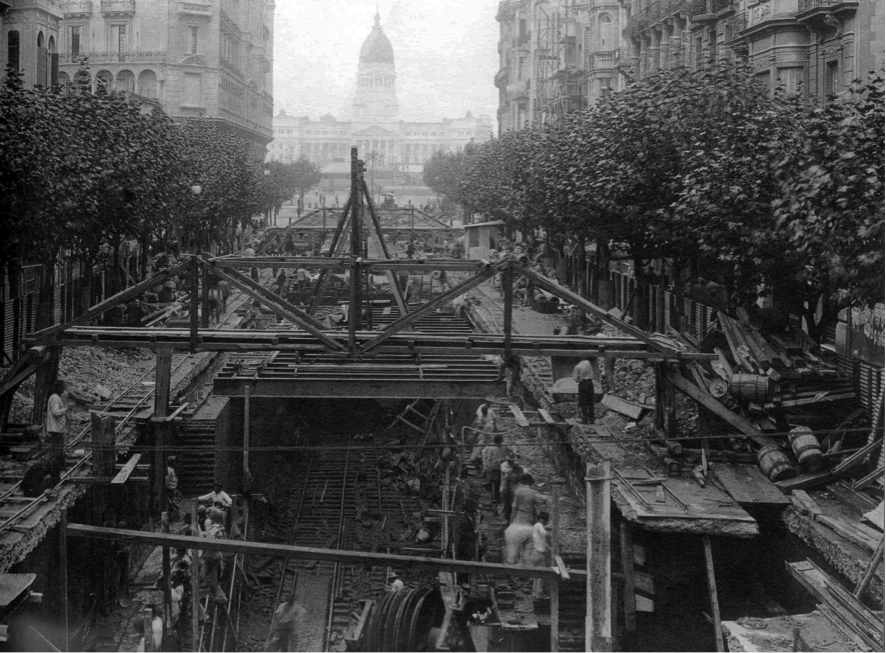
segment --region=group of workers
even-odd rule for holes
[[[545,510],[547,499],[543,494],[534,489],[535,479],[518,460],[518,456],[513,449],[505,445],[503,435],[499,432],[494,408],[485,402],[477,410],[474,422],[470,430],[476,434],[470,458],[471,463],[482,468],[487,487],[491,491],[493,501],[508,524],[504,534],[507,564],[524,564],[538,566],[548,564],[549,535],[546,529],[549,517]],[[543,597],[543,588],[540,581],[533,584],[533,595],[538,598]]]

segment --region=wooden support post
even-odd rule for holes
[[[64,639],[62,645],[61,650],[65,652],[69,651],[69,637],[68,576],[67,533],[67,512],[65,508],[60,511],[60,517],[58,525],[59,533],[60,586],[60,594],[62,606],[64,627],[63,634]]]
[[[208,269],[204,266],[201,266],[201,272],[202,276],[201,285],[201,327],[205,329],[210,327],[210,318],[209,275]]]
[[[243,444],[244,447],[242,464],[243,472],[243,478],[244,484],[249,477],[249,458],[250,436],[250,421],[251,417],[250,412],[250,389],[247,384],[244,388],[244,413]],[[226,479],[230,486],[230,479]]]
[[[172,349],[158,349],[156,353],[155,382],[154,411],[154,416],[159,417],[168,417],[171,386],[171,373],[172,353]]]
[[[866,590],[875,573],[877,568],[883,559],[884,549],[884,538],[886,538],[886,534],[880,536],[878,545],[862,577],[853,594],[856,599],[861,600],[862,595]]]
[[[198,341],[199,323],[199,308],[200,304],[199,297],[199,280],[200,270],[199,257],[192,254],[189,272],[190,300],[190,345],[192,351],[196,350]]]
[[[552,488],[552,526],[551,549],[551,563],[553,564],[559,554],[560,516],[560,488],[563,483],[562,479],[555,479],[551,482]],[[551,581],[549,591],[551,599],[550,608],[551,625],[550,642],[550,650],[555,653],[559,650],[559,598],[560,580],[559,576]]]
[[[199,651],[199,614],[200,565],[197,556],[201,553],[196,550],[190,550],[191,560],[191,622],[192,634],[191,651],[195,652]],[[197,509],[197,502],[192,502],[191,507],[191,521],[193,532],[199,533],[203,526],[198,524]]]
[[[372,225],[375,235],[378,240],[380,249],[384,258],[391,259],[392,257],[385,240],[381,224],[375,209],[375,205],[367,187],[364,178],[362,185],[362,191],[367,203]],[[402,316],[409,312],[406,300],[399,285],[396,273],[387,269],[386,274],[387,278],[393,292],[395,301]]]
[[[622,572],[624,576],[623,595],[623,602],[625,631],[632,632],[636,630],[636,606],[633,549],[631,524],[626,520],[621,518],[619,526],[620,548]]]
[[[503,359],[505,363],[508,363],[511,353],[511,344],[513,329],[512,319],[513,313],[513,304],[514,262],[511,260],[503,271],[501,280],[504,303],[503,325],[504,331],[504,352]]]
[[[144,635],[144,650],[146,653],[155,651],[153,643],[153,617],[152,608],[149,606],[144,609],[142,614]]]
[[[164,634],[171,633],[172,629],[172,615],[171,611],[172,607],[171,592],[171,551],[169,546],[162,546],[162,561],[163,583],[162,587],[163,595],[163,612]],[[162,529],[164,533],[169,533],[169,516],[168,512],[164,511],[161,516]],[[166,649],[165,644],[162,648]]]
[[[450,466],[447,460],[444,472],[444,482],[442,490],[442,510],[449,511]],[[443,517],[442,548],[444,552],[443,557],[447,557],[446,553],[449,549],[449,517],[448,512],[444,512]]]
[[[585,651],[613,651],[611,610],[612,606],[610,539],[611,466],[608,459],[599,464],[587,464],[586,471],[587,496],[587,610],[585,632],[586,632]]]
[[[720,617],[720,613],[717,592],[710,537],[709,535],[702,535],[708,588],[711,606],[713,625],[715,630],[715,634],[716,651],[721,652],[725,650]]]

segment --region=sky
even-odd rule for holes
[[[382,28],[393,45],[398,77],[397,86],[401,120],[409,121],[439,121],[442,117],[459,118],[469,111],[476,115],[487,114],[494,122],[498,94],[492,80],[498,68],[498,23],[494,20],[499,0],[378,0]],[[360,46],[372,29],[377,0],[276,0],[275,14],[273,94],[276,114],[282,108],[290,115],[316,117],[326,113],[345,118],[356,77]]]

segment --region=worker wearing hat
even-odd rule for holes
[[[388,579],[390,582],[390,592],[397,592],[405,588],[405,584],[396,572],[391,572],[388,577]]]

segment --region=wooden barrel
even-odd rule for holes
[[[794,453],[803,470],[810,472],[814,472],[819,470],[823,463],[822,455],[819,443],[815,435],[806,427],[800,426],[792,429],[789,438]]]
[[[775,482],[796,476],[797,472],[787,455],[776,445],[766,445],[759,450],[758,455],[758,463],[761,469],[771,481]]]
[[[751,401],[762,402],[766,402],[770,400],[772,396],[772,381],[768,376],[742,373],[731,375],[729,383],[729,393],[734,396]]]
[[[749,312],[748,319],[749,325],[756,330],[768,333],[776,333],[784,331],[789,324],[789,314],[781,308],[773,307],[764,307]]]

